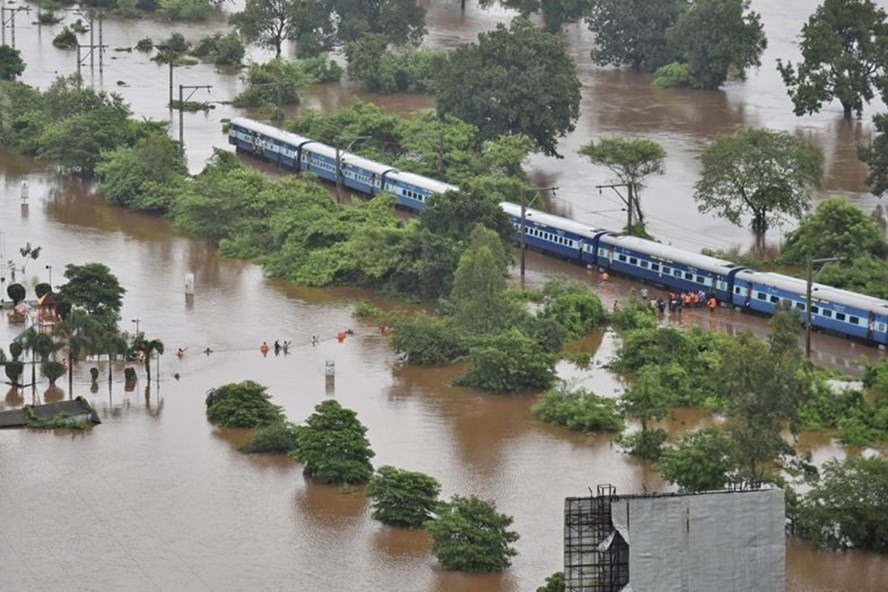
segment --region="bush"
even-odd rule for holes
[[[8,296],[13,302],[13,304],[17,304],[22,301],[26,299],[26,288],[22,284],[18,283],[13,283],[8,286],[6,291]]]
[[[253,381],[246,381],[238,383],[231,383],[209,390],[205,402],[207,408],[206,413],[209,420],[225,427],[244,427],[249,428],[264,426],[283,421],[284,416],[281,407],[271,403],[270,397],[266,392],[266,387]]]
[[[452,320],[424,313],[420,313],[412,317],[402,316],[395,320],[389,335],[390,344],[395,351],[406,355],[411,363],[422,365],[436,365],[450,362],[468,353],[468,343],[467,336]]]
[[[657,460],[660,456],[662,452],[662,446],[668,439],[668,434],[662,429],[657,428],[638,431],[631,434],[625,435],[620,438],[620,444],[631,454],[649,460]]]
[[[277,454],[288,453],[296,447],[297,429],[295,425],[288,422],[278,422],[258,429],[253,435],[250,440],[241,446],[239,450],[245,453],[272,453]]]
[[[562,278],[554,278],[549,280],[543,290],[543,295],[547,298],[540,316],[556,319],[564,328],[569,339],[578,339],[584,336],[591,330],[603,324],[606,318],[604,308],[598,296],[584,283],[574,280],[566,280]]]
[[[658,325],[656,311],[648,304],[639,300],[632,299],[625,302],[611,313],[611,323],[617,331],[626,333],[627,332],[642,329],[655,329]]]
[[[652,85],[658,88],[692,88],[697,85],[688,65],[683,63],[676,62],[672,62],[657,69],[654,74]]]
[[[232,31],[225,35],[218,33],[201,38],[197,43],[192,51],[192,55],[208,61],[212,61],[215,65],[226,66],[240,66],[245,53],[245,48],[236,32]]]
[[[341,66],[336,62],[323,56],[318,56],[307,58],[301,61],[302,68],[308,74],[318,83],[338,82],[342,79],[343,70]]]
[[[537,404],[532,407],[531,413],[540,420],[562,426],[572,430],[587,432],[621,432],[624,428],[624,423],[621,417],[615,400],[601,396],[582,388],[571,390],[562,382],[554,388],[542,394]]]
[[[366,428],[359,421],[355,412],[344,408],[335,400],[326,400],[316,406],[315,411],[307,420],[305,425],[297,428],[296,446],[290,453],[291,458],[304,465],[304,474],[325,483],[363,483],[369,480],[373,473],[373,469],[370,460],[374,455],[365,436]]]
[[[369,482],[366,493],[372,504],[372,517],[388,525],[408,527],[419,527],[430,519],[437,503],[441,487],[437,480],[423,473],[407,471],[390,466],[383,466],[378,469]]]
[[[154,47],[153,40],[149,37],[144,37],[137,42],[136,47],[137,51],[147,52],[151,51]]]
[[[481,573],[498,572],[511,565],[511,558],[518,554],[510,544],[518,540],[519,536],[515,531],[507,530],[513,521],[512,517],[498,513],[494,502],[482,500],[474,496],[464,497],[455,495],[449,503],[439,503],[437,510],[437,518],[427,524],[427,529],[432,539],[432,551],[445,569]]]
[[[52,43],[55,47],[62,49],[70,49],[75,48],[78,44],[78,40],[76,34],[71,29],[66,26],[62,30],[53,40]]]
[[[554,358],[542,351],[538,344],[515,328],[513,328],[500,334],[484,337],[477,347],[472,347],[470,351],[470,366],[467,372],[454,382],[458,385],[498,392],[511,392],[530,389],[544,389],[549,387],[554,378]]]
[[[45,361],[41,367],[42,371],[49,381],[51,386],[54,386],[58,378],[62,377],[66,373],[67,369],[65,365],[59,362],[53,361]]]
[[[52,288],[50,284],[45,282],[42,282],[37,284],[34,288],[35,294],[38,299],[44,296],[45,294],[52,293]]]
[[[683,436],[679,439],[675,447],[663,450],[660,459],[654,467],[666,480],[677,485],[684,491],[694,492],[722,489],[728,480],[728,476],[734,467],[733,446],[729,436],[716,426],[709,426]]]

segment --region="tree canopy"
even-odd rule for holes
[[[799,226],[788,234],[779,258],[782,263],[803,264],[809,258],[840,257],[848,261],[862,256],[882,258],[888,254],[888,244],[873,219],[854,205],[839,196],[822,201],[813,212],[800,221]]]
[[[437,480],[423,473],[404,470],[389,466],[381,466],[375,473],[368,484],[366,493],[372,504],[372,517],[388,525],[410,527],[420,527],[431,519],[437,503],[441,487]]]
[[[284,41],[292,40],[300,43],[300,56],[314,55],[333,46],[333,28],[327,12],[326,3],[322,0],[248,0],[243,11],[234,14],[229,17],[229,22],[244,38],[246,42],[273,50],[276,57],[280,57]]]
[[[305,425],[298,426],[296,433],[296,445],[289,454],[294,460],[304,464],[304,474],[325,483],[363,483],[368,481],[374,472],[370,460],[375,454],[371,449],[366,436],[366,428],[357,418],[357,414],[352,410],[344,408],[335,400],[326,400],[315,406],[315,412],[306,420]]]
[[[637,70],[653,71],[679,58],[676,51],[669,43],[666,32],[675,24],[689,4],[684,0],[667,0],[653,2],[649,0],[590,0],[586,20],[588,27],[595,35],[595,45],[591,55],[598,65],[630,66]]]
[[[884,92],[888,70],[888,14],[870,0],[824,0],[803,26],[799,44],[803,60],[796,66],[789,62],[778,61],[778,67],[793,103],[795,114],[799,116],[818,112],[826,102],[837,100],[841,103],[845,119],[850,119],[855,112],[859,118],[863,109],[863,103],[872,100],[876,88]]]
[[[436,512],[438,516],[427,524],[427,529],[432,539],[432,551],[445,569],[481,573],[502,571],[511,564],[511,558],[518,554],[511,544],[519,539],[518,533],[508,529],[513,521],[513,517],[497,512],[495,502],[480,499],[474,496],[465,497],[456,495],[448,502],[439,504]]]
[[[205,400],[207,419],[225,427],[237,427],[250,428],[269,425],[283,422],[283,413],[282,408],[272,403],[266,387],[253,381],[246,381],[238,383],[231,383],[209,390]]]
[[[724,487],[735,467],[734,448],[729,435],[716,426],[709,426],[680,437],[674,448],[665,448],[654,468],[669,482],[677,484],[683,491],[692,492],[718,490]]]
[[[327,0],[329,12],[335,13],[338,18],[336,30],[337,39],[340,43],[345,44],[355,41],[368,34],[383,34],[390,44],[398,46],[408,44],[419,45],[426,32],[425,23],[426,9],[414,0],[378,0],[371,2],[360,0]]]
[[[820,150],[801,139],[787,133],[762,129],[746,129],[731,135],[719,135],[703,152],[701,177],[696,184],[695,199],[701,212],[713,212],[738,226],[742,225],[744,215],[752,215],[752,229],[761,236],[771,225],[782,223],[786,217],[799,218],[810,208],[811,193],[821,184],[823,160]]]
[[[868,175],[866,181],[874,195],[882,197],[888,188],[888,114],[878,114],[873,117],[873,124],[876,132],[870,144],[858,147],[858,156],[868,167]]]
[[[757,12],[749,12],[749,0],[695,0],[680,16],[677,22],[668,32],[669,43],[679,55],[678,62],[686,64],[693,86],[707,90],[717,89],[726,81],[730,70],[741,80],[745,79],[745,73],[748,68],[761,65],[760,58],[767,44],[760,16]]]
[[[632,208],[639,224],[644,225],[644,216],[641,207],[639,194],[642,188],[644,179],[652,174],[664,174],[665,149],[655,141],[644,138],[622,138],[612,137],[600,140],[597,144],[593,142],[581,148],[580,153],[585,155],[595,164],[607,167],[627,192],[624,202],[628,208]],[[627,232],[633,232],[628,227]]]
[[[10,81],[14,80],[24,72],[25,68],[25,64],[20,55],[20,51],[7,45],[0,45],[0,80],[5,80]]]
[[[127,290],[120,285],[117,278],[106,265],[99,263],[89,263],[81,265],[67,264],[65,269],[64,276],[69,281],[60,287],[57,294],[59,299],[76,308],[81,308],[103,324],[108,325],[116,325],[122,305],[122,299]]]
[[[548,155],[559,155],[556,149],[557,139],[572,131],[579,115],[580,85],[574,64],[560,39],[536,27],[525,19],[515,18],[508,28],[500,23],[495,30],[479,34],[478,42],[462,46],[450,52],[440,71],[436,82],[437,108],[440,115],[454,115],[478,128],[481,140],[492,139],[504,134],[521,133],[533,139],[537,147]]]

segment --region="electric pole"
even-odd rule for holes
[[[179,144],[182,155],[185,156],[183,117],[185,102],[186,100],[191,98],[195,91],[201,89],[207,89],[208,93],[212,87],[211,85],[183,85],[179,84]],[[183,92],[186,88],[192,91],[187,98],[184,97]]]

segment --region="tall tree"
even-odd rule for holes
[[[853,113],[861,115],[864,101],[870,102],[877,87],[884,95],[886,89],[888,65],[888,15],[871,0],[824,0],[803,27],[799,44],[803,61],[796,66],[789,62],[785,64],[778,58],[778,67],[793,103],[795,114],[799,116],[819,112],[824,103],[837,99],[842,104],[844,119],[851,119]]]
[[[874,195],[882,197],[888,188],[888,114],[878,114],[873,117],[873,124],[875,128],[875,136],[869,145],[858,147],[858,158],[868,166],[869,172],[866,181]]]
[[[511,308],[504,296],[506,285],[506,267],[508,263],[508,255],[500,238],[495,232],[479,225],[472,232],[472,244],[463,254],[454,275],[453,286],[450,297],[453,304],[455,318],[460,325],[475,332],[484,333],[495,331],[503,326]]]
[[[572,131],[579,114],[580,86],[574,62],[567,53],[562,41],[521,18],[515,18],[507,29],[502,23],[495,30],[479,34],[477,43],[465,45],[451,52],[440,71],[436,82],[439,116],[453,115],[477,127],[479,131],[478,142],[511,133],[523,133],[533,139],[539,149],[547,155],[559,156],[556,149],[557,139]]]
[[[283,43],[289,39],[300,43],[300,55],[314,55],[332,47],[332,24],[325,3],[321,0],[248,0],[243,11],[231,15],[229,22],[244,38],[246,42],[251,43],[274,50],[276,58],[281,56]]]
[[[821,185],[823,157],[819,149],[788,133],[761,129],[747,129],[734,134],[720,136],[707,146],[702,155],[703,170],[695,188],[695,199],[701,212],[713,212],[740,227],[745,215],[752,215],[752,228],[761,241],[770,225],[780,224],[786,217],[799,218],[809,209],[812,192]]]
[[[640,202],[640,190],[644,187],[643,180],[651,174],[664,174],[665,150],[655,141],[644,138],[613,138],[604,138],[597,143],[593,142],[581,148],[580,153],[588,156],[594,164],[603,165],[616,175],[617,180],[623,185],[627,193],[625,200],[627,207],[634,210],[638,223],[644,226],[644,217]],[[627,232],[632,232],[633,228],[627,228]]]
[[[388,40],[390,44],[398,46],[408,44],[419,45],[426,32],[425,23],[426,9],[414,0],[327,0],[331,11],[335,13],[338,19],[336,33],[338,42],[344,44],[357,40],[369,33],[383,34]]]
[[[60,337],[61,341],[67,345],[68,351],[68,375],[69,397],[73,390],[73,363],[90,352],[99,328],[99,324],[96,319],[84,310],[72,310],[69,314],[53,327],[53,334]]]
[[[517,11],[523,18],[528,18],[533,14],[541,14],[546,30],[552,33],[558,33],[564,23],[577,21],[586,13],[590,5],[590,0],[480,0],[479,7],[486,8],[498,3],[505,7]]]
[[[670,44],[681,57],[679,61],[687,65],[694,86],[707,90],[718,89],[726,80],[730,69],[742,80],[748,68],[761,66],[760,58],[767,44],[760,16],[757,12],[749,12],[749,0],[696,0],[680,16],[675,26],[670,29],[668,35]]]
[[[0,80],[5,80],[9,81],[14,80],[24,72],[25,64],[20,55],[20,51],[7,45],[0,45]]]
[[[595,35],[595,45],[591,55],[598,65],[630,66],[636,70],[652,71],[679,58],[667,39],[667,32],[677,21],[689,4],[685,0],[590,0],[586,21],[589,28]]]
[[[404,470],[391,466],[381,466],[369,481],[366,493],[372,504],[371,517],[388,525],[407,527],[420,527],[430,519],[437,503],[441,487],[438,481],[432,477],[422,473]]]
[[[58,297],[73,307],[81,308],[104,324],[114,326],[119,319],[119,313],[122,306],[122,299],[127,290],[120,285],[117,278],[108,267],[101,263],[89,263],[81,265],[67,264],[64,275],[69,281],[58,289]]]

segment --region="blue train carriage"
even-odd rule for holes
[[[460,191],[457,186],[416,174],[396,170],[384,174],[383,189],[396,197],[397,204],[408,209],[419,212],[424,207],[427,200],[432,194],[441,194],[451,191]]]
[[[595,255],[600,237],[611,232],[604,229],[596,228],[559,216],[533,209],[527,208],[525,212],[525,245],[548,255],[553,255],[581,263],[592,265],[598,264]],[[520,244],[521,218],[521,205],[509,202],[501,202],[502,209],[508,214],[515,229],[514,240],[516,244]]]
[[[681,291],[688,291],[714,293],[719,302],[730,301],[732,290],[736,275],[745,268],[729,261],[705,255],[690,252],[657,242],[630,236],[607,235],[602,238],[598,247],[598,265],[621,274]]]
[[[345,187],[372,196],[383,190],[383,185],[386,174],[398,170],[390,166],[382,164],[350,153],[340,153],[340,162],[342,182]]]
[[[246,152],[294,171],[299,171],[299,161],[298,157],[301,146],[310,142],[310,139],[275,127],[245,118],[235,118],[230,121],[228,132],[229,143],[235,146],[238,150]]]
[[[812,288],[811,327],[884,345],[888,342],[888,301],[843,290],[814,282]],[[802,315],[807,315],[807,280],[774,273],[747,270],[738,274],[734,288],[733,303],[749,310],[771,315],[782,302],[787,302]]]

